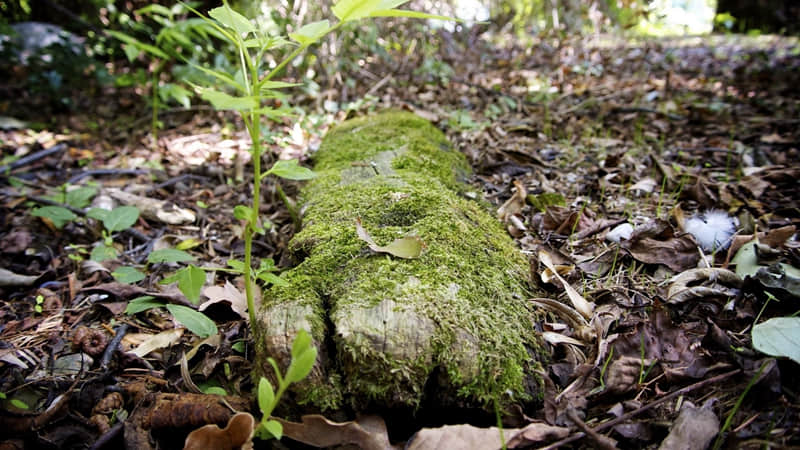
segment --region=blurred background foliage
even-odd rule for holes
[[[307,88],[323,94],[336,90],[336,98],[348,98],[357,79],[376,84],[388,73],[413,73],[413,82],[446,82],[455,74],[447,59],[458,59],[460,49],[469,48],[480,38],[505,46],[530,47],[532,40],[545,36],[558,39],[609,32],[629,34],[693,34],[711,31],[712,24],[722,32],[768,32],[797,33],[798,6],[796,0],[411,0],[409,8],[464,19],[461,24],[395,19],[361,21],[325,38],[318,46],[293,62],[284,77],[304,82]],[[147,0],[0,0],[0,80],[0,95],[67,109],[77,107],[75,96],[67,93],[69,86],[91,89],[131,87],[153,104],[157,102],[188,106],[190,93],[173,81],[194,81],[205,76],[196,66],[226,69],[235,55],[216,38],[213,28],[195,17],[182,2],[166,1],[155,5]],[[231,0],[231,5],[273,36],[284,36],[307,23],[331,17],[331,1],[293,0]],[[186,3],[203,12],[220,4],[218,0],[195,0]],[[270,65],[280,61],[291,48],[284,47],[268,55]],[[32,22],[49,24],[58,28],[30,29],[24,24]],[[452,46],[449,56],[442,57],[442,46]],[[57,34],[61,39],[43,39]]]

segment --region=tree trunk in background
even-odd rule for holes
[[[717,7],[717,13],[729,13],[737,20],[732,31],[743,32],[750,30],[759,30],[764,33],[779,33],[796,34],[800,33],[800,3],[796,0],[718,0]],[[716,31],[726,31],[717,26]]]

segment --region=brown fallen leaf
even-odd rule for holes
[[[223,450],[249,450],[253,448],[252,438],[255,425],[255,420],[251,414],[244,412],[240,412],[231,417],[226,427],[222,429],[215,424],[211,424],[203,426],[189,433],[185,441],[184,450],[204,450],[208,449]]]
[[[202,293],[210,299],[199,305],[198,310],[203,311],[212,305],[223,302],[230,304],[231,309],[243,319],[248,320],[249,316],[247,312],[247,303],[246,296],[230,282],[227,280],[224,286],[211,286],[204,289]]]
[[[656,219],[641,226],[636,227],[629,240],[620,242],[620,246],[638,261],[650,264],[663,264],[677,273],[696,266],[700,256],[697,249],[697,245],[689,234],[676,236],[672,227],[667,221]]]
[[[356,445],[362,450],[385,450],[399,448],[391,445],[388,438],[388,434],[385,423],[379,416],[362,416],[353,421],[340,423],[334,422],[320,415],[304,415],[301,419],[302,423],[292,422],[278,418],[272,418],[282,424],[284,436],[306,444],[318,447],[326,447],[346,445]]]

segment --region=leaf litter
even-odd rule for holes
[[[386,73],[372,61],[353,77],[354,89],[337,93],[340,106],[357,97],[367,99],[357,115],[377,107],[405,107],[438,123],[475,168],[474,181],[533,264],[534,281],[549,297],[530,300],[548,313],[542,325],[553,361],[542,375],[546,388],[541,409],[502,412],[506,446],[608,445],[612,438],[620,448],[677,448],[721,438],[730,447],[787,446],[800,444],[800,408],[792,387],[797,376],[796,270],[800,265],[796,231],[799,224],[797,94],[790,68],[798,65],[792,41],[714,35],[701,42],[675,38],[636,43],[589,38],[539,39],[534,45],[494,47],[485,39],[442,32],[448,43],[436,57],[459,75],[445,82],[407,69],[423,65],[416,53],[397,55],[406,69],[391,73],[380,87],[364,73]],[[240,179],[249,156],[246,135],[221,129],[213,115],[173,116],[155,156],[140,129],[114,134],[102,125],[96,135],[2,131],[3,149],[50,148],[70,139],[69,149],[13,170],[23,187],[4,186],[1,199],[5,211],[16,211],[25,199],[52,197],[64,182],[97,185],[113,206],[138,205],[144,216],[116,242],[117,258],[84,266],[75,263],[102,237],[90,222],[67,215],[48,217],[6,215],[0,254],[9,277],[0,307],[4,394],[16,403],[47,404],[46,391],[65,387],[43,376],[48,354],[70,366],[61,374],[71,381],[90,376],[91,382],[67,391],[81,402],[52,401],[50,411],[69,407],[86,416],[115,382],[103,377],[99,363],[69,344],[78,326],[106,333],[136,351],[113,353],[112,374],[122,381],[123,403],[113,412],[125,422],[124,444],[138,448],[152,448],[152,435],[169,448],[183,446],[187,431],[213,422],[230,442],[249,442],[248,419],[252,352],[240,291],[219,271],[199,300],[219,329],[216,341],[182,331],[164,307],[125,315],[119,305],[143,295],[194,310],[196,306],[172,288],[158,284],[174,262],[149,267],[144,259],[163,233],[193,237],[199,244],[186,251],[205,264],[225,268],[228,256],[242,254],[241,225],[229,212],[247,193],[225,179]],[[467,448],[500,447],[500,432],[493,420],[440,419],[409,430],[378,416],[339,421],[303,417],[294,437],[314,445],[346,444],[430,448],[444,444]],[[287,243],[296,226],[280,199],[297,197],[297,182],[265,180],[263,217],[275,225],[257,247],[258,258],[273,258],[281,268],[294,262]],[[274,144],[273,155],[306,159],[328,126],[347,113],[317,111],[276,126],[292,139]],[[53,412],[36,408],[24,423],[0,415],[0,423],[21,438],[45,440],[69,428],[62,422],[50,422]],[[355,230],[371,250],[407,259],[424,251],[423,237],[403,236],[383,247],[375,243],[360,223]],[[239,415],[210,395],[186,394],[183,380],[233,393],[223,398]],[[115,282],[110,273],[131,261],[147,277],[132,284]],[[702,228],[722,216],[707,216],[712,208],[734,219],[733,231],[727,224],[722,235]],[[113,431],[72,421],[91,441]],[[293,102],[313,109],[319,98],[297,92]],[[35,310],[39,287],[49,288],[48,309]],[[68,119],[80,132],[92,118],[77,115]],[[21,390],[8,380],[30,377],[31,387]],[[110,176],[84,169],[81,160],[110,171]],[[132,325],[138,334],[127,333],[121,322]],[[162,163],[137,173],[150,160]],[[627,230],[611,233],[621,223]]]

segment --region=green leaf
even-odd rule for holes
[[[142,52],[142,51],[138,46],[130,44],[126,44],[122,46],[122,47],[128,61],[131,62],[135,61]]]
[[[770,319],[765,322],[755,325],[752,331],[752,339],[753,347],[757,350],[768,355],[782,357],[788,357],[800,365],[800,317],[780,317]]]
[[[208,12],[209,16],[216,20],[227,27],[232,29],[237,32],[240,36],[257,31],[251,22],[244,16],[234,10],[226,4],[222,6],[213,9]]]
[[[153,308],[165,306],[165,301],[157,299],[151,296],[143,296],[130,300],[126,308],[125,313],[131,315]]]
[[[183,325],[190,331],[200,337],[208,337],[217,333],[218,331],[214,322],[201,312],[185,306],[172,304],[167,304],[166,307],[176,320]]]
[[[235,97],[225,93],[208,88],[202,88],[201,97],[205,100],[209,101],[216,110],[228,110],[245,111],[254,109],[258,107],[258,102],[256,98],[252,97]]]
[[[169,56],[157,47],[142,42],[126,34],[117,31],[109,30],[104,30],[111,36],[127,44],[134,46],[139,49],[159,58],[165,59],[169,59]]]
[[[293,343],[291,351],[291,355],[293,359],[296,358],[310,348],[312,340],[310,335],[305,329],[301,329],[296,336]]]
[[[310,347],[300,354],[297,358],[293,358],[285,375],[285,380],[291,383],[298,382],[305,378],[311,372],[317,355],[317,349],[314,347]]]
[[[248,221],[252,218],[252,208],[248,206],[242,205],[236,205],[234,208],[234,217],[239,220],[243,220]]]
[[[270,283],[276,286],[287,286],[290,284],[286,280],[275,274],[270,272],[265,271],[263,272],[258,272],[256,277],[266,283]]]
[[[316,41],[331,29],[328,19],[315,22],[304,25],[294,33],[290,33],[289,37],[302,45],[307,46],[315,42]]]
[[[369,17],[403,17],[421,19],[430,19],[448,21],[452,21],[463,22],[460,20],[449,17],[425,13],[416,11],[406,10],[389,9],[387,10],[378,10],[369,14]]]
[[[206,387],[201,387],[201,391],[205,394],[210,395],[218,395],[225,396],[229,394],[222,387],[216,386],[204,386]]]
[[[65,224],[79,217],[68,209],[60,206],[45,206],[34,209],[31,213],[34,216],[49,219],[57,229],[61,229]]]
[[[240,353],[244,354],[246,350],[245,345],[243,341],[238,341],[231,345],[231,349],[239,353]]]
[[[83,208],[89,205],[91,199],[95,196],[97,189],[90,186],[85,186],[70,190],[66,194],[66,203],[75,208]]]
[[[160,87],[158,91],[161,98],[164,102],[166,102],[173,99],[185,108],[189,108],[191,104],[190,98],[191,92],[181,86],[169,83]]]
[[[343,22],[352,21],[367,17],[377,11],[392,9],[408,2],[408,0],[339,0],[332,8],[334,15]]]
[[[308,168],[300,166],[299,165],[297,160],[278,160],[266,173],[278,176],[282,178],[293,180],[306,180],[314,178],[316,174]]]
[[[138,208],[131,206],[120,206],[108,212],[105,218],[102,220],[105,228],[110,232],[122,231],[132,226],[138,219],[140,214]]]
[[[244,273],[244,262],[240,260],[230,259],[227,262],[228,266],[240,273]]]
[[[100,262],[108,260],[112,260],[117,258],[118,254],[115,248],[108,246],[103,243],[100,243],[92,249],[90,256],[90,260]]]
[[[184,294],[188,300],[195,304],[198,302],[201,290],[205,282],[205,273],[202,269],[192,265],[191,265],[179,270],[173,275],[162,280],[161,283],[164,284],[177,281],[179,290]]]
[[[262,421],[261,425],[270,435],[276,439],[280,440],[282,436],[282,432],[283,432],[281,423],[274,420],[268,420],[266,421]]]
[[[148,255],[147,261],[150,263],[169,263],[195,261],[194,257],[185,251],[171,248],[165,248],[163,249],[155,250]]]
[[[145,278],[145,274],[135,268],[127,266],[121,266],[112,272],[112,276],[120,283],[130,284],[135,283],[144,279]]]
[[[273,404],[275,397],[274,390],[270,382],[265,377],[261,377],[258,386],[258,404],[263,416],[267,417],[273,411]]]
[[[86,216],[97,220],[104,221],[108,216],[110,210],[95,207],[90,209],[86,212]]]

